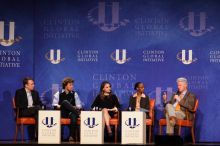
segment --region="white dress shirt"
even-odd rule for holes
[[[30,91],[26,89],[25,89],[27,96],[28,104],[28,108],[33,106],[33,100],[32,96],[31,91]]]

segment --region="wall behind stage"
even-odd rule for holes
[[[33,9],[34,9],[33,5],[33,1],[25,0],[22,1],[2,0],[0,7],[0,85],[0,117],[1,121],[0,130],[0,139],[2,140],[13,139],[15,129],[14,112],[12,109],[12,98],[15,94],[15,90],[22,87],[22,79],[26,76],[33,76],[34,62],[33,57],[34,50],[33,29],[33,14],[34,16]]]
[[[22,86],[21,79],[26,76],[34,76],[36,84],[36,88],[40,93],[43,101],[50,109],[53,96],[53,94],[61,89],[61,81],[64,77],[69,76],[75,78],[75,89],[79,94],[84,105],[85,109],[89,109],[91,104],[99,90],[100,83],[105,80],[111,81],[114,92],[119,98],[123,110],[127,107],[129,97],[133,92],[133,86],[135,82],[140,81],[145,82],[145,91],[152,98],[156,98],[156,120],[155,133],[158,133],[157,124],[159,119],[162,117],[163,109],[161,102],[161,93],[166,90],[170,96],[176,89],[176,78],[183,76],[187,78],[189,82],[189,90],[195,93],[199,101],[199,108],[197,113],[196,132],[196,140],[202,142],[220,142],[220,128],[217,126],[220,121],[219,106],[214,106],[220,104],[220,98],[218,94],[220,77],[218,75],[220,72],[220,42],[220,19],[219,12],[220,6],[218,1],[210,0],[196,0],[192,1],[184,0],[175,1],[151,0],[128,1],[122,0],[118,1],[76,0],[46,0],[42,1],[38,0],[26,0],[19,1],[5,0],[0,7],[0,20],[5,22],[4,32],[6,41],[8,39],[9,21],[15,22],[15,38],[18,37],[16,42],[7,47],[3,42],[0,46],[0,62],[1,82],[0,89],[1,119],[4,119],[0,127],[1,134],[0,139],[12,139],[14,132],[13,112],[11,109],[11,100],[16,89]],[[20,66],[9,66],[16,62]],[[4,30],[0,28],[0,37]]]

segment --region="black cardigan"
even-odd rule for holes
[[[149,96],[145,94],[145,97],[141,97],[140,104],[140,108],[142,108],[148,110],[149,110]],[[134,111],[136,107],[136,97],[135,97],[132,95],[131,97],[130,95],[129,106],[130,107],[132,111]],[[148,113],[150,112],[146,112],[147,119],[148,117],[149,119],[149,114]]]
[[[101,99],[100,93],[95,99],[92,105],[91,104],[91,108],[97,107],[100,108],[106,108],[110,109],[116,107],[119,109],[120,107],[118,99],[116,95],[112,94],[108,95],[110,96],[105,96],[103,97],[105,98]]]

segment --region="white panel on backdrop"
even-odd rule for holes
[[[142,112],[135,112],[125,111],[123,112],[122,113],[122,122],[121,120],[122,128],[122,144],[145,144],[146,142],[146,113]]]
[[[53,111],[49,110],[45,111],[41,110],[39,111],[38,128],[38,143],[43,144],[60,144],[61,140],[61,130],[60,117],[61,119],[60,111]]]
[[[80,143],[83,144],[104,144],[104,128],[103,113],[102,111],[82,111],[81,114],[81,122],[80,131],[81,129],[80,136]]]

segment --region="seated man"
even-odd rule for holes
[[[38,110],[41,109],[42,105],[43,105],[40,99],[38,92],[34,90],[34,80],[31,78],[27,77],[23,79],[23,88],[16,90],[15,97],[15,104],[17,109],[18,107],[19,111],[19,117],[34,117],[36,121],[35,130],[35,139],[37,139],[38,125]]]
[[[186,111],[189,110],[193,110],[195,105],[196,99],[195,95],[192,93],[188,91],[188,83],[186,78],[178,78],[177,80],[177,84],[178,90],[171,98],[171,100],[167,102],[167,97],[165,93],[164,93],[163,97],[165,108],[166,114],[166,118],[167,126],[166,133],[169,135],[173,135],[174,133],[174,127],[177,119],[185,119],[186,117]],[[193,116],[192,113],[189,112],[189,119],[187,120],[192,120]]]
[[[61,93],[59,95],[58,91],[54,96],[53,102],[52,105],[53,105],[55,109],[60,109],[61,111],[61,117],[64,118],[69,118],[71,119],[70,130],[70,135],[69,139],[70,141],[74,140],[75,136],[75,133],[77,129],[76,125],[77,119],[79,116],[80,112],[79,112],[82,107],[82,105],[80,99],[78,95],[74,90],[73,92],[73,86],[74,80],[68,77],[66,79],[65,77],[62,83],[63,89]],[[63,138],[63,129],[62,131],[62,140]]]

